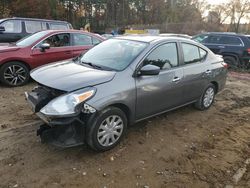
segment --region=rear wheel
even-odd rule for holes
[[[224,56],[223,58],[226,64],[227,63],[229,66],[229,68],[236,69],[238,68],[238,64],[236,58],[235,58],[231,56]]]
[[[1,66],[0,71],[0,81],[6,85],[11,86],[21,86],[27,83],[29,79],[29,71],[28,67],[24,64],[20,62],[16,62],[12,61],[14,62],[9,62]]]
[[[200,98],[195,104],[195,107],[200,110],[208,110],[206,109],[210,108],[214,101],[216,90],[215,91],[215,86],[213,84],[209,84],[209,85],[206,89],[202,96]]]
[[[86,134],[87,134],[87,144],[93,149],[97,151],[106,151],[111,149],[117,145],[119,143],[123,136],[127,128],[127,118],[124,112],[118,108],[114,107],[109,107],[98,114],[96,118],[91,122],[88,123],[88,126]]]

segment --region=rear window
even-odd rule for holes
[[[234,45],[243,46],[241,39],[237,37],[225,36],[221,37],[220,43],[221,42],[223,44]]]
[[[65,30],[69,29],[68,25],[67,24],[59,23],[49,23],[50,27],[50,29],[55,30]]]

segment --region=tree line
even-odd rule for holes
[[[220,28],[225,23],[230,23],[229,30],[239,32],[242,19],[249,19],[248,16],[250,12],[250,0],[229,0],[229,2],[225,4],[213,6],[209,5],[206,0],[0,0],[0,18],[10,17],[14,16],[19,17],[25,17],[51,19],[64,20],[69,21],[73,26],[73,27],[78,29],[89,23],[92,31],[103,31],[108,28],[114,28],[118,27],[122,28],[129,27],[132,25],[146,25],[177,23],[199,23],[204,26],[208,21],[212,22],[210,27]],[[207,20],[206,11],[213,19]]]

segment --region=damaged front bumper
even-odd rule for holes
[[[46,124],[44,124],[40,126],[40,127],[37,131],[37,136],[40,136],[42,144],[43,143],[45,143],[53,145],[59,147],[63,147],[63,148],[76,146],[84,144],[85,127],[78,124],[67,124],[58,126],[54,126],[52,127]]]
[[[42,144],[43,143],[45,143],[53,145],[59,147],[64,147],[62,148],[76,146],[84,144],[85,127],[85,123],[77,116],[73,117],[67,117],[65,118],[61,117],[55,118],[49,117],[39,112],[35,114],[46,123],[42,125],[41,125],[39,129],[37,131],[37,136],[40,136]]]
[[[68,116],[49,116],[44,114],[40,112],[41,107],[51,99],[46,98],[46,95],[41,95],[33,91],[30,93],[25,93],[26,99],[30,105],[33,111],[44,123],[37,131],[37,136],[40,136],[42,143],[46,143],[51,144],[58,147],[71,147],[84,144],[85,140],[85,134],[86,124],[90,116],[94,115],[96,111],[95,109],[87,104],[83,104],[80,112],[76,114]]]

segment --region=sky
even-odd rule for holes
[[[207,0],[208,3],[212,5],[216,5],[224,3],[226,3],[230,0]],[[241,21],[241,23],[249,23],[250,21],[249,19],[243,18]],[[226,22],[229,22],[231,20],[226,20]],[[206,15],[209,13],[207,12],[204,14]]]

